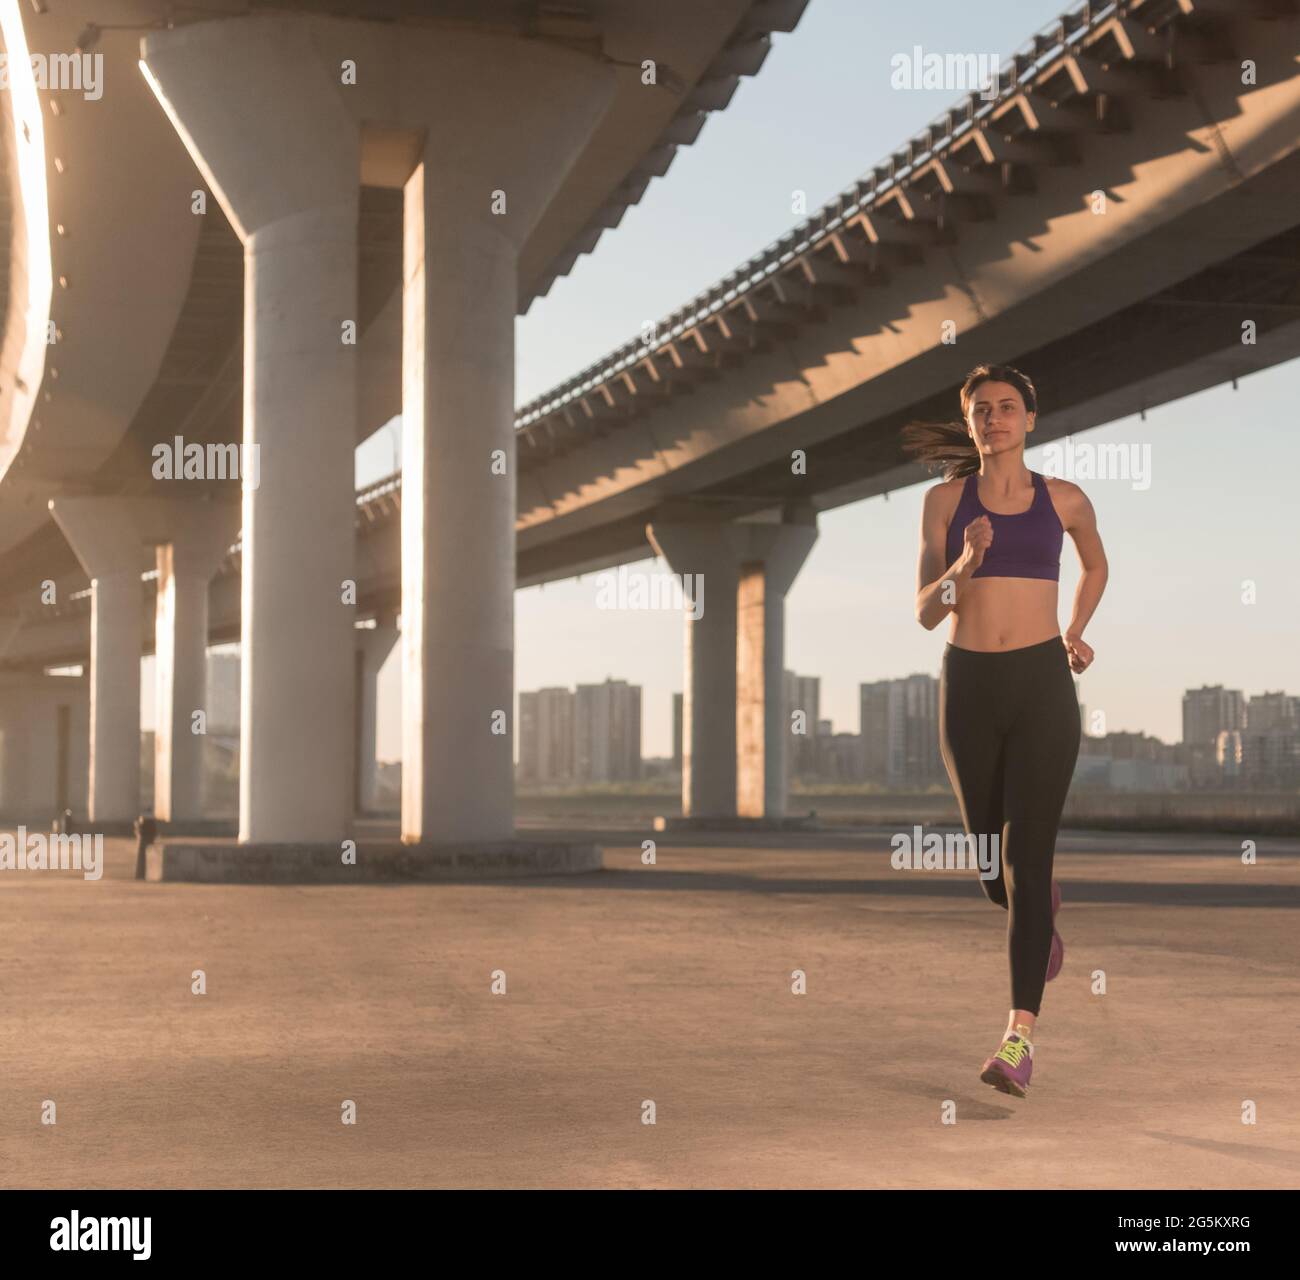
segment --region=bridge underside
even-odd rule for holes
[[[169,804],[193,807],[193,754],[180,745],[200,689],[205,643],[242,641],[241,840],[248,845],[338,841],[350,827],[356,719],[402,612],[404,839],[502,839],[512,832],[513,589],[659,553],[680,573],[708,572],[714,604],[688,631],[684,805],[691,815],[779,817],[784,803],[780,709],[784,596],[815,540],[817,512],[925,478],[900,453],[898,428],[911,419],[951,419],[964,371],[987,358],[1023,365],[1042,391],[1037,443],[1047,443],[1300,355],[1300,81],[1293,64],[1296,6],[1134,0],[1070,14],[1024,58],[1023,77],[994,101],[951,112],[827,208],[665,323],[650,344],[633,344],[512,417],[514,315],[552,271],[529,256],[560,182],[616,105],[611,67],[571,42],[523,42],[482,31],[456,38],[282,12],[156,31],[144,44],[150,84],[224,214],[197,235],[190,291],[156,304],[181,316],[158,378],[127,429],[80,459],[84,475],[53,493],[57,532],[34,510],[59,431],[25,442],[0,543],[9,545],[0,596],[29,603],[50,580],[59,588],[11,641],[5,662],[16,671],[88,657],[91,818],[121,817],[132,811],[141,648],[156,652],[164,720],[157,775]],[[261,486],[244,486],[237,514],[213,484],[196,484],[188,504],[164,500],[146,461],[185,403],[187,437],[262,448]],[[404,479],[355,500],[351,480],[356,437],[401,406]],[[331,71],[356,48],[386,75],[340,97]],[[508,69],[509,102],[451,47],[462,40]],[[724,66],[739,74],[762,51],[733,13]],[[450,82],[494,144],[469,134],[439,96]],[[560,270],[618,212],[598,203],[595,219],[556,260]],[[236,114],[222,92],[232,59],[248,70]],[[51,416],[77,404],[72,348]],[[482,198],[509,172],[509,218]],[[1242,51],[1256,55],[1258,80],[1242,83]],[[380,623],[371,642],[355,624],[368,614]],[[359,318],[360,342],[338,339]]]

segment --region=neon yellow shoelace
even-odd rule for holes
[[[1006,1062],[1013,1068],[1018,1068],[1023,1057],[1029,1052],[1028,1046],[1022,1039],[1014,1042],[1006,1040],[994,1056]]]

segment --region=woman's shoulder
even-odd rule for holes
[[[1074,482],[1044,473],[1040,473],[1047,490],[1058,510],[1070,509],[1088,501],[1082,488]]]
[[[950,517],[956,510],[966,485],[967,477],[963,476],[954,479],[942,480],[927,489],[924,498],[924,511],[934,516],[944,515]]]

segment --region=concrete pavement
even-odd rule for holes
[[[502,885],[262,887],[135,883],[133,842],[109,839],[102,881],[71,872],[0,872],[0,1042],[7,1048],[0,1104],[0,1184],[6,1187],[1300,1187],[1300,1032],[1294,1012],[1300,988],[1300,841],[1263,843],[1259,866],[1242,867],[1237,840],[1140,853],[1125,837],[1088,836],[1089,852],[1058,854],[1066,964],[1043,1003],[1030,1097],[1017,1101],[980,1084],[977,1070],[1004,1030],[1008,1001],[1005,919],[967,874],[891,871],[884,836],[659,840],[655,867],[640,864],[640,831],[606,844],[604,873]],[[207,995],[190,994],[193,970],[205,970]],[[802,969],[808,994],[791,995],[792,972]],[[356,1102],[356,1125],[340,1123],[344,1100]],[[1105,970],[1108,995],[1092,994],[1095,969]],[[40,1123],[45,1099],[57,1104],[55,1125]],[[1254,1101],[1258,1123],[1242,1124],[1243,1101]],[[505,973],[506,994],[492,994],[494,971]]]

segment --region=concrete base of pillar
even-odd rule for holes
[[[107,819],[96,822],[82,816],[74,817],[68,825],[65,833],[90,836],[98,834],[108,838],[135,836],[134,820],[122,819]],[[40,823],[26,822],[29,831],[53,829],[50,820]]]
[[[237,835],[237,822],[232,819],[186,819],[173,822],[157,821],[157,831],[160,836],[199,837],[229,837],[233,840]],[[135,836],[135,820],[106,820],[102,822],[93,822],[83,816],[74,816],[67,829],[67,834],[100,835],[107,837]],[[15,826],[21,820],[0,813],[0,828]],[[24,824],[31,831],[49,829],[49,820],[37,824],[27,819]]]
[[[665,832],[716,831],[739,832],[819,831],[823,829],[814,812],[806,816],[760,817],[726,816],[656,816],[653,825],[655,831]]]
[[[294,883],[343,884],[524,878],[542,875],[583,874],[604,869],[602,850],[595,843],[538,841],[521,838],[504,842],[405,845],[395,841],[358,840],[355,864],[343,863],[339,844],[239,844],[233,841],[166,841],[153,844],[146,853],[146,880],[218,883]]]
[[[218,838],[227,837],[233,840],[238,836],[238,821],[232,818],[224,819],[182,819],[170,822],[158,820],[157,827],[159,835],[165,837],[181,837]]]

